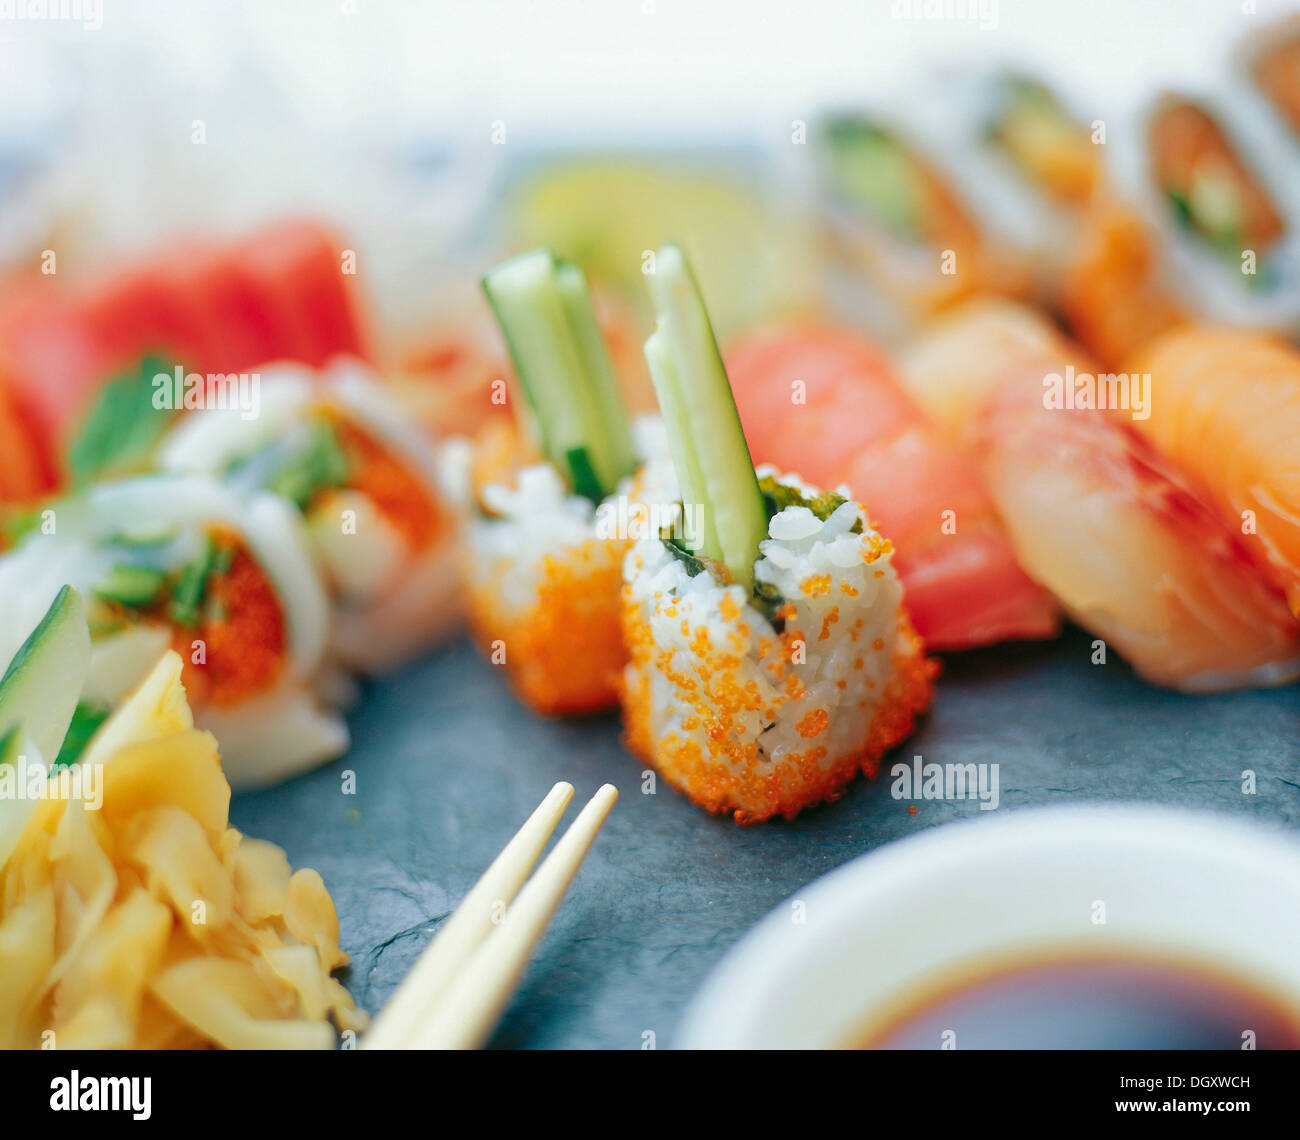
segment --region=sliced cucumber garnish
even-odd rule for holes
[[[496,268],[483,279],[483,286],[509,348],[544,454],[578,493],[599,499],[609,494],[636,466],[630,428],[583,274],[577,266],[559,262],[545,249],[518,256]]]
[[[64,586],[37,627],[22,645],[0,680],[0,735],[20,725],[44,757],[55,758],[60,751],[89,670],[91,645],[82,596],[70,586]]]
[[[699,289],[680,249],[671,245],[659,249],[649,287],[656,307],[657,329],[646,343],[646,356],[668,431],[671,450],[685,504],[703,506],[703,534],[696,537],[691,553],[722,562],[732,579],[752,590],[754,562],[768,526],[765,505],[716,340]]]

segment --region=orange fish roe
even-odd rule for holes
[[[801,718],[796,727],[799,735],[805,738],[812,738],[820,734],[828,726],[829,718],[826,709],[818,708],[807,713]]]
[[[388,448],[382,445],[353,421],[334,415],[329,418],[349,463],[348,485],[369,498],[384,517],[403,537],[414,550],[422,550],[436,540],[444,530],[447,522],[444,510],[420,478]]]
[[[287,649],[287,634],[283,610],[278,595],[262,569],[238,539],[228,534],[217,534],[216,539],[222,549],[232,551],[229,569],[223,574],[208,577],[207,592],[209,615],[198,629],[177,629],[173,643],[184,662],[183,681],[194,705],[230,706],[273,687],[283,667]],[[193,641],[203,641],[205,661],[196,664]]]
[[[799,700],[806,692],[793,667],[776,662],[779,671],[788,668],[775,709],[766,704],[754,683],[740,684],[736,676],[744,661],[700,641],[703,651],[686,665],[674,665],[674,654],[658,647],[641,604],[625,586],[621,611],[629,664],[623,675],[624,739],[629,749],[699,806],[713,813],[730,813],[738,824],[749,824],[781,816],[790,820],[806,807],[835,800],[858,772],[873,778],[884,754],[903,740],[930,703],[937,664],[928,660],[907,616],[901,613],[890,679],[863,740],[829,762],[826,746],[810,743],[828,729],[831,720],[826,708],[817,707],[800,718],[796,729],[810,744],[805,750],[773,760],[762,752],[761,741],[743,730],[742,716],[760,710],[765,722],[782,715],[782,706]],[[673,704],[690,707],[680,724],[690,735],[658,731],[653,700],[656,675],[671,687]],[[782,634],[784,662],[789,662],[791,634]]]
[[[809,576],[800,583],[800,590],[809,597],[819,597],[829,594],[831,586],[831,575],[826,573]]]
[[[631,542],[592,539],[557,556],[547,555],[543,561],[536,599],[526,610],[504,606],[500,577],[504,570],[470,564],[466,569],[468,617],[476,641],[491,660],[495,643],[502,643],[506,673],[521,700],[544,715],[576,715],[598,712],[613,706],[618,700],[619,675],[626,660],[620,626],[620,600],[623,558]]]

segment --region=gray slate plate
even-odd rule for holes
[[[909,803],[891,798],[887,767],[875,783],[857,782],[839,802],[805,813],[798,820],[747,828],[704,814],[667,786],[643,795],[640,766],[621,748],[616,717],[576,722],[540,721],[516,703],[496,670],[462,642],[370,688],[352,719],[355,746],[345,760],[271,790],[237,797],[231,809],[235,827],[285,846],[293,866],[313,866],[321,872],[339,907],[343,945],[354,960],[346,981],[362,1007],[379,1010],[436,929],[556,779],[572,781],[577,805],[608,779],[623,795],[554,921],[492,1043],[505,1047],[668,1047],[684,1007],[706,974],[752,924],[810,880],[883,842],[980,811],[975,801]],[[947,658],[933,711],[896,759],[999,764],[1001,811],[1069,800],[1142,800],[1221,810],[1300,830],[1300,688],[1193,698],[1153,690],[1118,663],[1090,665],[1090,639],[1076,630],[1054,644],[1004,647]],[[1256,772],[1257,794],[1242,792],[1242,770]],[[355,795],[341,794],[346,770],[356,773]]]

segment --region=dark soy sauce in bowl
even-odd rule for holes
[[[1257,1049],[1300,1049],[1300,1012],[1241,976],[1195,964],[1139,957],[1055,956],[1002,963],[943,976],[930,985],[922,985],[845,1042],[852,1048],[957,1049],[1242,1049],[1250,1033]]]

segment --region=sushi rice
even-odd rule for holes
[[[513,486],[490,482],[479,492],[487,514],[472,509],[464,531],[463,571],[470,625],[482,650],[494,663],[503,665],[519,697],[536,711],[552,716],[597,712],[617,704],[619,675],[626,658],[619,622],[623,563],[633,539],[616,525],[622,500],[622,517],[648,525],[650,503],[670,503],[671,471],[658,417],[645,417],[635,425],[638,451],[645,465],[599,505],[570,491],[553,465],[543,462],[521,469]]]
[[[805,505],[788,506],[772,516],[754,571],[759,588],[772,588],[782,601],[769,621],[740,584],[722,582],[708,569],[697,572],[657,537],[639,540],[628,554],[624,568],[623,619],[630,660],[623,674],[627,745],[700,806],[749,824],[780,815],[791,819],[804,807],[836,798],[859,770],[873,777],[883,754],[905,737],[930,701],[935,671],[903,607],[903,591],[892,565],[892,544],[869,526],[863,506],[847,499],[823,521]],[[778,476],[777,482],[813,499],[819,493],[793,476]],[[758,469],[759,478],[777,475],[771,467]]]

